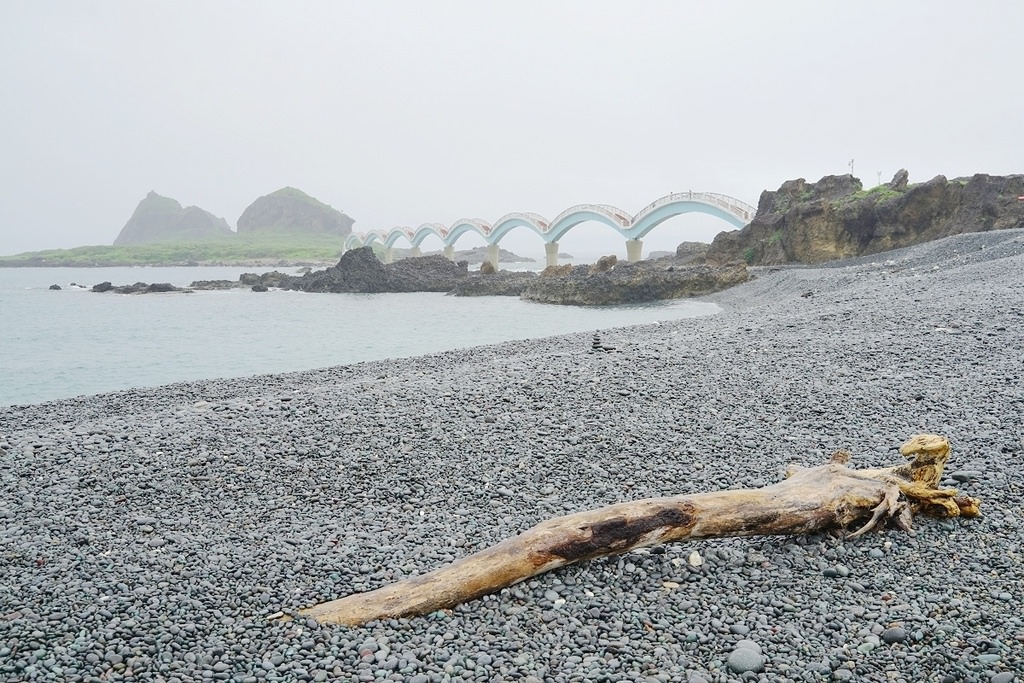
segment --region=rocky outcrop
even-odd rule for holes
[[[345,214],[294,188],[287,187],[259,198],[247,207],[237,221],[238,233],[267,232],[275,232],[287,234],[302,233],[319,233],[345,236],[351,233],[354,220]]]
[[[759,265],[794,263],[816,263],[891,250],[961,233],[980,232],[1024,226],[1024,175],[992,176],[982,174],[950,180],[940,175],[925,183],[910,185],[906,170],[900,170],[890,183],[864,191],[860,180],[850,175],[826,176],[816,183],[809,183],[802,179],[787,181],[776,191],[762,192],[754,220],[741,230],[722,233],[716,237],[706,255],[707,262],[720,264],[738,261]]]
[[[618,262],[617,255],[607,255],[599,258],[590,268],[590,273],[602,273],[607,272],[614,268]]]
[[[155,293],[178,292],[187,292],[191,290],[177,287],[168,283],[152,283],[138,282],[129,285],[113,286],[111,282],[106,281],[93,286],[91,291],[101,293],[112,292],[118,294],[140,294]]]
[[[487,246],[479,246],[470,249],[455,251],[455,261],[465,260],[471,265],[485,262],[489,259]],[[498,257],[499,263],[521,263],[534,262],[535,259],[521,256],[507,250],[499,248],[499,252]]]
[[[251,273],[244,273],[239,276],[239,284],[242,286],[252,286],[259,285],[268,287],[283,288],[285,283],[295,277],[276,270],[275,271],[265,272],[261,274]]]
[[[234,234],[225,220],[195,206],[183,207],[175,199],[161,196],[151,190],[139,204],[130,218],[114,241],[114,246],[126,246],[152,243],[156,242],[191,241],[230,236]]]
[[[455,263],[442,256],[435,255],[409,258],[385,265],[378,260],[369,246],[345,252],[336,265],[323,270],[309,272],[301,276],[282,276],[279,287],[310,292],[390,293],[424,291],[447,292],[454,288],[457,282],[468,275],[468,267],[465,262]]]
[[[528,271],[499,271],[493,274],[471,274],[467,277],[459,280],[449,294],[455,296],[520,296],[528,285],[539,276],[535,273]]]
[[[387,292],[387,278],[383,264],[378,260],[369,246],[344,252],[337,264],[328,268],[284,279],[281,286],[286,289],[298,290],[310,292],[357,293],[368,293]]]
[[[223,280],[198,280],[191,283],[188,288],[195,290],[225,290],[234,289],[242,286],[241,281]]]
[[[716,266],[688,264],[690,255],[632,264],[618,263],[612,258],[605,258],[595,265],[549,267],[540,276],[531,272],[499,271],[493,274],[469,273],[467,262],[454,263],[439,255],[408,258],[386,265],[379,261],[369,246],[345,252],[335,266],[297,276],[274,272],[261,275],[246,273],[240,277],[239,286],[269,287],[310,292],[349,293],[446,292],[454,296],[520,296],[525,299],[546,303],[585,305],[604,305],[638,303],[708,294],[747,280],[749,276],[745,265]],[[193,283],[194,289],[203,284],[212,288],[222,286],[222,282]]]
[[[747,268],[741,264],[718,266],[703,264],[664,267],[657,262],[643,261],[635,263],[618,263],[606,270],[599,270],[592,266],[576,266],[566,275],[537,278],[527,284],[521,296],[525,299],[542,303],[573,305],[606,305],[631,304],[704,295],[727,288],[746,281],[750,277]]]
[[[702,242],[683,242],[676,246],[674,257],[670,256],[666,258],[671,259],[674,265],[685,265],[683,264],[703,261],[710,248],[710,244]]]
[[[384,266],[388,292],[414,292],[418,291],[447,292],[454,288],[459,281],[468,276],[468,264],[463,261],[456,263],[442,256],[432,255],[403,259]]]

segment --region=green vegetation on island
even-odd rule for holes
[[[319,265],[337,262],[344,247],[345,236],[317,233],[292,234],[261,231],[193,241],[168,241],[126,246],[97,245],[29,252],[8,256],[0,256],[0,267],[56,267],[140,266],[145,265],[178,266],[211,265]]]

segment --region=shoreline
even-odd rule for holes
[[[0,409],[0,585],[0,626],[18,649],[0,658],[0,676],[51,675],[57,666],[67,680],[128,669],[188,681],[208,670],[244,680],[318,680],[317,676],[416,681],[451,680],[462,673],[494,680],[727,680],[729,656],[745,638],[760,646],[768,678],[887,681],[890,671],[909,681],[943,676],[981,681],[1024,668],[1024,627],[1015,598],[1023,581],[1020,455],[1024,454],[1024,229],[964,235],[834,264],[758,270],[757,279],[701,299],[723,307],[717,315],[598,332],[615,353],[590,353],[592,333],[581,333],[294,373],[193,382]],[[947,472],[960,471],[962,492],[983,499],[978,520],[916,520],[915,532],[886,531],[847,542],[828,536],[728,539],[669,545],[554,571],[445,613],[350,628],[274,622],[269,617],[426,571],[555,515],[643,497],[771,484],[786,464],[821,465],[838,447],[852,450],[852,467],[884,466],[899,460],[894,448],[917,431],[944,434],[954,445]],[[881,642],[891,628],[902,637]]]

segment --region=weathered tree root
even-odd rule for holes
[[[836,452],[830,464],[809,468],[791,467],[784,481],[758,489],[739,489],[626,502],[547,520],[519,535],[433,571],[374,590],[323,603],[299,612],[322,623],[358,625],[377,619],[420,615],[452,607],[556,568],[589,559],[622,553],[632,549],[683,540],[735,536],[804,534],[832,529],[846,530],[857,521],[868,520],[846,537],[855,538],[891,520],[902,529],[909,530],[913,513],[923,513],[943,517],[978,516],[980,500],[958,496],[955,490],[937,488],[950,450],[947,438],[934,435],[916,435],[901,446],[900,452],[913,461],[886,469],[848,470],[849,452]]]

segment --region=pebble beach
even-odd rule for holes
[[[1024,680],[1024,472],[1024,229],[964,235],[825,266],[755,269],[756,279],[708,298],[724,309],[716,315],[596,332],[605,351],[595,351],[592,332],[295,373],[176,384],[0,409],[0,681],[506,681],[537,682],[918,681],[1001,683]],[[946,483],[982,500],[980,519],[917,519],[910,533],[891,528],[846,541],[839,535],[731,538],[659,546],[556,570],[448,611],[351,627],[321,625],[297,615],[298,609],[429,571],[556,516],[627,500],[767,485],[780,479],[787,464],[820,465],[837,449],[849,449],[852,468],[896,465],[900,443],[915,433],[941,433],[952,443]]]

